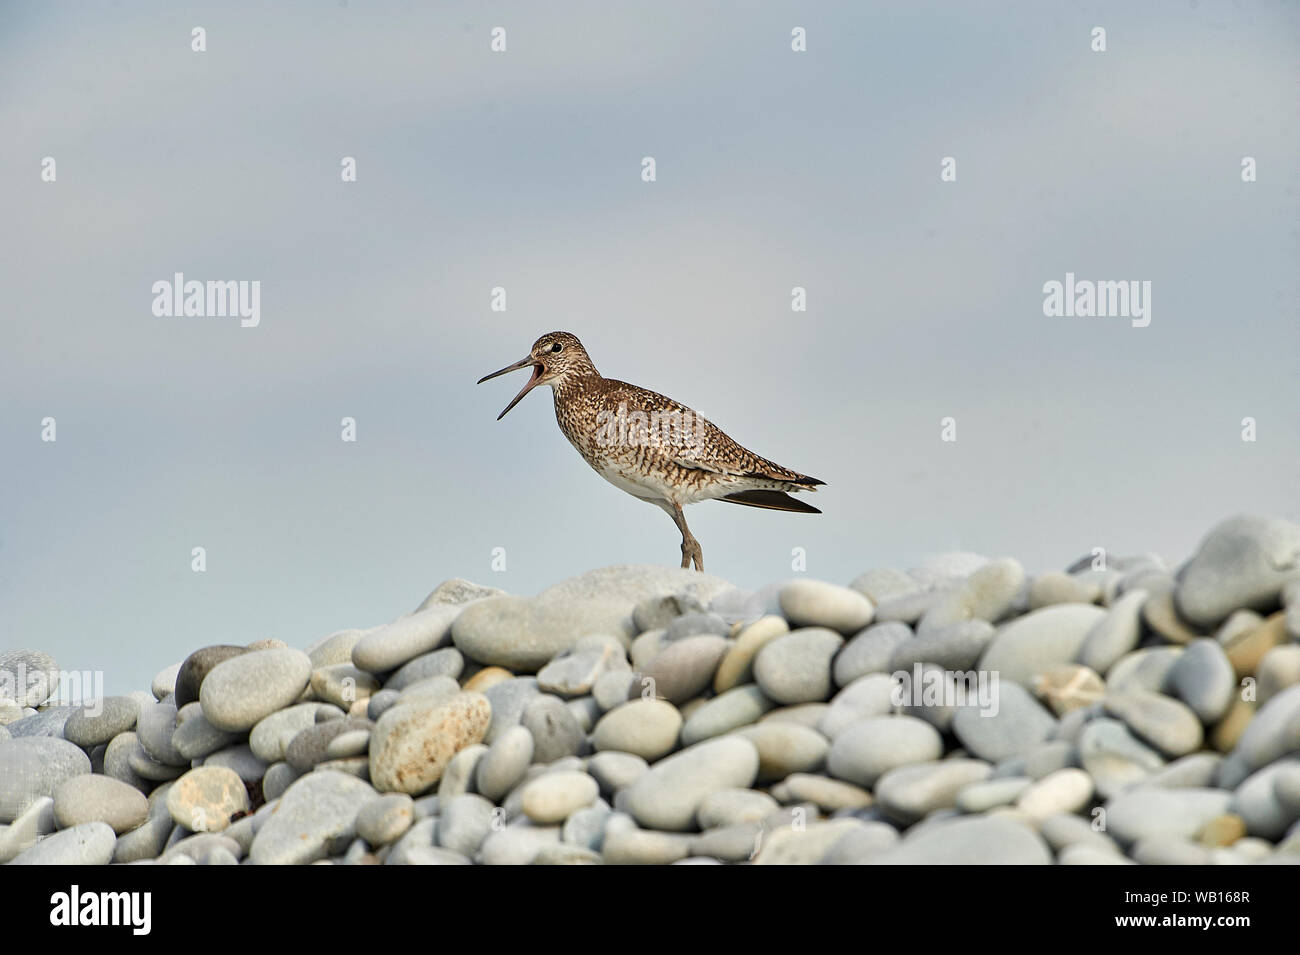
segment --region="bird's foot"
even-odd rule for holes
[[[702,547],[696,539],[690,537],[683,540],[681,547],[682,553],[682,560],[681,567],[688,570],[694,562],[696,571],[703,572]]]

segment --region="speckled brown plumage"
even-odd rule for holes
[[[526,358],[481,379],[479,383],[510,371],[532,366],[534,375],[499,417],[503,417],[530,389],[544,383],[553,386],[556,419],[563,433],[595,471],[619,488],[670,513],[682,533],[682,566],[703,570],[701,547],[688,530],[682,508],[687,504],[712,499],[772,509],[819,513],[817,509],[789,497],[789,493],[815,489],[824,482],[779,465],[750,451],[691,409],[661,394],[600,375],[577,337],[567,332],[553,332],[538,338]]]

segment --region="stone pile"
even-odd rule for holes
[[[1176,573],[1156,556],[1086,558],[1067,570],[1029,576],[1014,559],[947,553],[911,570],[871,569],[845,586],[799,578],[747,593],[713,576],[656,567],[601,568],[526,598],[456,579],[440,585],[416,610],[380,627],[336,632],[303,651],[274,640],[200,648],[158,674],[149,691],[60,706],[58,663],[37,649],[0,652],[0,861],[18,864],[253,864],[912,863],[1300,863],[1300,526],[1280,519],[1240,516],[1218,525]]]

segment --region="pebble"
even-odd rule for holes
[[[696,814],[696,820],[700,829],[705,830],[748,823],[757,823],[778,810],[779,806],[773,797],[763,792],[745,788],[725,788],[710,793],[700,802]]]
[[[173,820],[191,832],[219,832],[229,825],[234,814],[246,812],[250,806],[247,789],[237,773],[227,767],[206,765],[188,771],[174,782],[167,795],[167,809]]]
[[[598,782],[601,792],[609,798],[616,792],[629,786],[648,770],[647,760],[633,754],[608,750],[591,756],[587,764],[587,771]]]
[[[337,664],[352,664],[352,650],[362,637],[371,631],[367,629],[346,629],[330,634],[306,650],[314,669]]]
[[[861,864],[871,857],[896,846],[900,839],[898,831],[886,823],[875,821],[867,821],[854,828],[849,829],[827,849],[818,861],[819,865],[836,865]]]
[[[151,783],[138,775],[130,766],[130,755],[140,748],[134,732],[128,731],[117,735],[108,744],[103,755],[103,774],[116,779],[144,792],[149,792]]]
[[[534,822],[541,825],[561,823],[575,812],[590,805],[599,794],[599,787],[596,780],[584,772],[572,771],[563,771],[544,774],[525,784],[521,794],[521,807],[524,814]]]
[[[275,763],[285,759],[285,751],[298,733],[321,722],[344,717],[342,711],[332,705],[309,702],[288,707],[270,715],[259,721],[252,729],[249,735],[249,744],[252,751],[258,758],[268,763]]]
[[[486,696],[475,693],[463,693],[449,701],[432,705],[417,703],[397,705],[384,713],[374,727],[369,754],[369,774],[374,787],[381,792],[396,791],[414,795],[425,791],[438,782],[445,767],[458,750],[484,739],[491,717],[491,707]]]
[[[975,704],[959,708],[952,722],[952,731],[965,748],[974,755],[994,763],[1022,754],[1036,744],[1048,739],[1055,729],[1058,722],[1018,683],[1001,682],[998,688],[996,711],[986,710]],[[1057,608],[1048,608],[1038,613],[1049,612]]]
[[[891,714],[894,709],[893,697],[894,685],[890,677],[884,674],[869,674],[854,681],[839,691],[833,698],[817,725],[818,730],[832,741],[841,731],[850,725],[863,719]]]
[[[1204,538],[1196,554],[1181,571],[1175,595],[1179,612],[1195,626],[1214,626],[1239,607],[1267,611],[1278,603],[1283,585],[1300,575],[1300,526],[1286,520],[1252,515],[1238,515],[1217,525]]]
[[[779,636],[767,643],[756,656],[753,666],[755,680],[766,695],[777,703],[789,704],[825,701],[831,697],[834,687],[831,672],[832,660],[843,644],[842,636],[832,630],[821,627],[810,627]]]
[[[1113,665],[1107,675],[1108,691],[1118,693],[1134,690],[1144,690],[1163,693],[1168,691],[1171,671],[1186,650],[1180,646],[1157,646],[1137,650],[1127,654]]]
[[[753,661],[758,652],[770,641],[789,632],[789,626],[783,617],[769,615],[758,619],[741,630],[721,660],[715,673],[713,687],[716,694],[753,681]]]
[[[910,670],[916,663],[927,663],[951,670],[965,670],[973,667],[993,637],[995,628],[983,619],[968,619],[935,626],[921,632],[913,639],[903,642],[895,649],[888,662],[887,669],[891,672],[899,670]]]
[[[1108,695],[1102,706],[1106,713],[1123,721],[1137,737],[1170,758],[1187,755],[1199,749],[1203,741],[1203,731],[1200,721],[1194,712],[1185,704],[1160,694],[1147,691],[1130,691]]]
[[[417,608],[417,612],[438,604],[462,606],[489,597],[503,595],[505,591],[492,587],[478,584],[463,578],[452,578],[438,585]]]
[[[327,745],[324,756],[324,761],[344,759],[362,756],[368,753],[369,743],[372,733],[370,729],[354,729],[342,733],[334,737]]]
[[[691,636],[712,634],[725,637],[730,633],[731,627],[719,614],[708,612],[689,612],[672,620],[663,627],[665,642],[672,642]]]
[[[1081,664],[1057,664],[1046,669],[1036,678],[1032,688],[1035,696],[1047,704],[1056,716],[1061,717],[1072,711],[1087,707],[1101,700],[1106,694],[1105,682],[1096,672]]]
[[[860,787],[821,775],[795,772],[788,775],[779,785],[771,787],[772,794],[784,804],[812,803],[825,812],[865,809],[873,804],[874,800],[870,792]]]
[[[1254,629],[1234,635],[1228,641],[1220,640],[1238,678],[1255,675],[1264,658],[1276,647],[1286,645],[1290,638],[1286,630],[1285,617],[1281,611],[1267,618]]]
[[[1026,776],[1009,776],[997,778],[991,778],[967,784],[958,791],[954,800],[955,807],[968,814],[984,813],[996,808],[1013,804],[1025,790],[1034,784],[1034,780]]]
[[[1236,678],[1230,661],[1216,640],[1207,638],[1192,641],[1170,669],[1168,679],[1171,690],[1189,706],[1199,720],[1208,725],[1216,723],[1229,711],[1237,689]]]
[[[451,631],[455,646],[469,658],[484,664],[502,666],[514,672],[536,672],[557,655],[573,646],[577,640],[590,634],[628,635],[630,620],[623,601],[607,598],[567,601],[551,599],[498,596],[478,601],[465,607],[455,619]]]
[[[34,802],[42,797],[52,797],[60,784],[70,778],[91,772],[90,759],[81,749],[66,740],[46,737],[24,737],[0,741],[0,823],[12,823]]]
[[[685,722],[681,729],[681,742],[686,746],[753,724],[765,713],[772,709],[774,704],[755,684],[747,684],[723,692],[703,704]]]
[[[164,668],[154,676],[151,685],[151,692],[155,700],[160,701],[169,695],[175,696],[177,679],[182,663],[177,663]]]
[[[491,712],[491,720],[485,739],[490,744],[502,733],[511,727],[519,724],[524,710],[529,703],[540,694],[539,684],[535,677],[518,677],[499,681],[492,684],[482,692],[490,704]]]
[[[317,668],[311,671],[309,683],[313,694],[320,700],[330,703],[345,709],[350,708],[358,699],[367,699],[380,689],[379,680],[371,674],[347,663],[340,663]]]
[[[923,585],[907,573],[891,568],[880,568],[867,571],[855,578],[850,584],[851,588],[862,593],[876,605],[886,600],[909,595],[920,591]]]
[[[695,838],[670,832],[619,829],[607,834],[603,842],[602,857],[606,864],[637,865],[665,865],[674,863],[690,856]]]
[[[1078,813],[1091,803],[1094,790],[1093,782],[1088,773],[1081,769],[1071,767],[1061,769],[1043,776],[1019,794],[1015,804],[1032,819],[1041,820],[1059,813]]]
[[[307,686],[311,671],[310,659],[301,651],[285,648],[254,651],[234,657],[216,665],[205,677],[200,688],[200,699],[205,717],[215,728],[231,732],[241,732],[249,730],[265,717],[295,702]]]
[[[611,642],[603,641],[593,646],[580,643],[570,650],[560,653],[538,672],[539,689],[566,697],[582,696],[593,692],[598,680],[608,673],[630,673],[630,666],[621,645],[609,638]]]
[[[896,621],[889,621],[869,626],[846,643],[834,659],[832,673],[835,683],[842,687],[867,674],[889,672],[889,662],[895,650],[913,638],[913,632],[907,624]]]
[[[63,732],[64,738],[84,748],[88,748],[107,743],[119,733],[131,730],[135,725],[139,710],[137,703],[127,696],[111,696],[74,710],[64,725]]]
[[[1092,777],[1098,793],[1104,797],[1114,796],[1128,787],[1143,780],[1163,766],[1165,762],[1158,753],[1134,737],[1123,722],[1111,719],[1097,719],[1089,722],[1080,735],[1078,746],[1081,765]]]
[[[792,773],[804,773],[816,771],[823,766],[830,748],[830,742],[816,730],[793,723],[769,722],[739,729],[732,734],[748,740],[757,748],[759,756],[758,782],[764,784],[784,779]]]
[[[520,726],[531,734],[535,746],[533,760],[539,763],[551,763],[558,759],[577,754],[586,742],[586,734],[575,715],[563,701],[553,695],[542,695],[529,702],[522,713]]]
[[[984,563],[958,584],[944,592],[941,597],[928,608],[918,624],[918,636],[924,636],[970,621],[996,622],[1008,614],[1023,586],[1026,577],[1023,568],[1015,559],[1003,558]]]
[[[69,828],[89,822],[107,823],[118,836],[142,824],[148,818],[148,800],[138,789],[105,775],[83,774],[64,780],[54,791],[53,809],[60,828]]]
[[[779,599],[782,613],[793,627],[826,628],[846,635],[856,633],[870,623],[874,610],[872,602],[859,591],[815,580],[797,580],[789,583],[781,589]]]
[[[870,789],[884,773],[899,766],[939,759],[943,754],[942,737],[932,726],[918,718],[907,716],[884,716],[862,719],[849,725],[834,738],[826,760],[827,770],[832,777]]]
[[[356,837],[355,824],[358,812],[379,796],[367,783],[347,774],[329,771],[307,773],[288,788],[253,838],[249,858],[255,864],[306,864],[326,857],[336,848],[340,851]]]
[[[695,698],[703,689],[711,684],[720,661],[729,647],[729,640],[715,635],[700,635],[686,638],[667,644],[643,667],[629,690],[630,699],[647,692],[673,703],[681,703]]]
[[[1031,687],[1036,676],[1055,664],[1073,662],[1090,630],[1107,612],[1103,609],[1092,605],[1066,604],[1047,607],[1031,612],[1000,627],[980,659],[978,666],[981,671],[997,671],[1004,686],[1010,682]]]
[[[487,746],[480,743],[468,746],[458,752],[448,764],[439,782],[437,795],[441,801],[469,792],[473,787],[476,776],[478,763],[491,749]]]
[[[949,759],[899,766],[884,773],[876,783],[875,792],[878,806],[890,819],[909,825],[934,811],[955,807],[958,793],[987,779],[993,768],[987,763],[979,760],[960,758]]]
[[[597,722],[592,735],[592,742],[597,751],[613,750],[636,755],[651,762],[659,759],[674,749],[684,721],[676,707],[664,700],[651,698],[631,701],[609,711]]]
[[[1039,835],[1026,826],[1012,820],[995,816],[978,816],[939,821],[907,833],[897,846],[871,856],[864,861],[868,864],[893,865],[1046,865],[1053,861],[1049,848]]]
[[[353,647],[351,664],[362,670],[374,674],[384,673],[395,669],[448,643],[453,623],[462,611],[457,605],[435,604],[421,611],[400,618],[361,637]]]
[[[1140,787],[1125,790],[1110,798],[1105,807],[1106,830],[1122,844],[1130,844],[1144,838],[1169,836],[1192,840],[1211,819],[1228,811],[1233,794],[1221,790],[1188,788],[1174,789]]]
[[[369,719],[356,717],[345,717],[314,724],[299,731],[284,749],[284,760],[299,772],[306,772],[327,759],[330,743],[344,734],[356,731],[365,731],[373,734],[375,726]]]
[[[852,818],[840,818],[835,820],[812,822],[803,827],[790,827],[777,829],[766,832],[760,838],[758,849],[752,860],[754,865],[816,865],[826,853],[846,836],[864,826],[862,821]]]
[[[44,837],[33,846],[19,854],[10,864],[17,865],[107,865],[113,858],[116,836],[112,828],[104,822],[95,821],[74,826]]]
[[[1300,816],[1278,798],[1275,784],[1279,775],[1289,771],[1300,770],[1300,758],[1293,757],[1259,769],[1240,783],[1232,795],[1231,812],[1241,817],[1249,834],[1276,843]]]
[[[750,741],[732,735],[696,744],[659,761],[625,790],[627,811],[643,826],[668,831],[691,829],[701,802],[710,794],[723,789],[748,787],[753,783],[759,768],[758,751]]]
[[[36,707],[48,700],[59,684],[59,669],[56,660],[47,653],[31,649],[0,650],[0,692],[20,707]]]
[[[181,663],[176,672],[174,680],[174,705],[178,708],[199,700],[201,685],[206,677],[216,666],[225,661],[249,652],[248,647],[233,645],[211,645],[195,651]],[[157,690],[165,687],[165,680],[160,683],[163,673],[155,681],[154,691],[160,702],[167,695],[158,696]]]
[[[1300,645],[1290,644],[1273,647],[1262,657],[1256,671],[1258,686],[1257,693],[1260,704],[1265,703],[1284,689],[1300,683]]]
[[[64,732],[67,721],[74,715],[78,708],[70,706],[47,706],[41,710],[7,725],[6,730],[10,738],[36,737],[57,738],[64,738]]]
[[[139,742],[149,756],[155,761],[169,765],[180,766],[188,766],[190,761],[175,748],[172,738],[177,728],[178,710],[172,703],[158,702],[152,706],[142,709],[139,713],[135,732]]]
[[[523,725],[510,728],[494,741],[484,756],[477,762],[475,778],[477,792],[497,803],[520,782],[534,757],[535,747],[533,735]]]
[[[438,823],[436,837],[439,845],[468,857],[473,858],[488,835],[492,830],[497,811],[492,802],[482,796],[473,794],[461,794],[447,801]]]
[[[204,716],[200,704],[195,701],[186,705],[176,716],[176,726],[171,734],[170,741],[171,746],[180,757],[183,763],[203,758],[222,749],[241,738],[240,734],[228,733],[213,727]]]
[[[1034,610],[1053,605],[1071,603],[1093,603],[1098,593],[1096,585],[1059,571],[1051,571],[1034,577],[1028,589],[1028,609]]]
[[[1141,620],[1142,608],[1150,595],[1146,590],[1136,589],[1126,593],[1111,604],[1106,614],[1089,629],[1075,657],[1075,661],[1103,675],[1122,657],[1137,647],[1141,634]]]
[[[1289,753],[1300,749],[1300,684],[1282,691],[1260,707],[1255,717],[1244,730],[1234,752],[1239,755],[1249,769],[1255,769],[1276,761]],[[0,743],[0,753],[4,752],[3,747],[8,744]]]
[[[592,689],[593,698],[602,711],[606,712],[627,701],[629,697],[629,690],[635,679],[635,674],[630,670],[614,670],[602,674],[595,682]]]
[[[560,844],[561,829],[557,826],[542,827],[519,825],[513,825],[501,830],[493,830],[487,834],[475,859],[482,865],[526,865],[531,863],[543,849]]]

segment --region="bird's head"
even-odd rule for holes
[[[536,340],[526,357],[480,379],[479,384],[504,374],[527,367],[532,367],[532,376],[522,389],[500,414],[497,420],[501,419],[534,387],[545,384],[556,387],[573,378],[597,373],[582,344],[576,336],[568,332],[558,331],[545,334]]]

